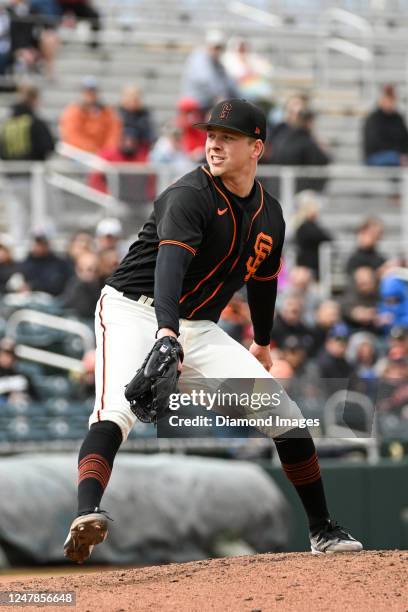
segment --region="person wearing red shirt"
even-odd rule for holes
[[[118,147],[106,148],[99,152],[99,157],[111,163],[143,163],[148,161],[149,148],[146,143],[140,143],[133,135],[127,134],[125,130],[122,135]],[[105,173],[98,172],[94,172],[90,175],[88,185],[104,193],[109,193],[109,189]]]
[[[193,126],[198,122],[202,121],[203,115],[198,102],[194,98],[188,97],[182,97],[177,104],[177,109],[178,113],[176,119],[176,125],[181,131],[181,142],[182,150],[189,155],[192,160],[198,162],[204,159],[204,150],[206,139],[206,134],[201,130]]]

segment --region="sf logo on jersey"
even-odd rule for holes
[[[255,256],[250,256],[246,263],[247,273],[244,280],[246,282],[253,276],[260,265],[264,260],[270,253],[272,249],[273,242],[272,237],[261,232],[257,236],[254,248]]]

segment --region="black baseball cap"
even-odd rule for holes
[[[265,142],[266,136],[266,117],[263,111],[258,107],[244,99],[233,98],[219,102],[211,111],[208,121],[194,124],[194,127],[207,130],[212,127],[220,127],[235,131],[253,138],[259,139]]]

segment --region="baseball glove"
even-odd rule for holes
[[[125,387],[125,397],[129,402],[131,410],[139,420],[145,423],[152,423],[157,424],[157,420],[164,414],[168,407],[170,394],[177,392],[177,384],[179,375],[178,364],[183,361],[184,356],[182,347],[175,337],[166,336],[157,340],[133,378]]]

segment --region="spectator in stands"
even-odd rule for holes
[[[4,3],[0,3],[0,75],[4,75],[8,70],[12,64],[11,47],[10,22],[10,18],[8,10]]]
[[[288,336],[296,336],[301,340],[307,351],[313,346],[313,338],[311,330],[302,322],[302,315],[303,303],[301,299],[295,296],[288,295],[284,300],[277,313],[271,335],[272,345],[281,348]]]
[[[98,275],[100,288],[103,288],[106,283],[106,280],[111,276],[118,266],[120,262],[121,258],[117,248],[112,247],[108,248],[105,248],[99,251],[98,256]]]
[[[84,20],[89,22],[93,35],[90,44],[91,49],[99,47],[98,34],[101,28],[101,24],[99,12],[95,8],[93,4],[88,0],[58,0],[62,12],[64,17],[70,19],[74,17],[78,20]],[[68,21],[65,19],[65,24]]]
[[[364,124],[363,135],[364,158],[367,165],[376,166],[399,166],[408,164],[408,130],[404,118],[397,110],[398,100],[396,91],[393,85],[388,84],[384,86],[378,100],[378,106],[366,119]]]
[[[290,388],[292,378],[293,380],[294,373],[293,369],[290,365],[285,359],[281,358],[273,358],[273,363],[269,371],[272,376],[277,379],[282,386],[287,390]]]
[[[39,102],[39,93],[36,87],[28,83],[20,85],[18,102],[11,107],[9,117],[0,125],[0,159],[20,161],[42,161],[48,158],[54,150],[54,138],[47,124],[37,113]],[[21,244],[29,230],[28,224],[30,216],[31,196],[31,176],[28,163],[25,171],[17,173],[13,172],[7,175],[7,181],[3,181],[3,195],[8,211],[9,232],[15,244]]]
[[[222,32],[211,30],[206,33],[205,46],[195,49],[189,57],[184,68],[182,80],[182,95],[193,98],[198,102],[201,109],[206,110],[210,109],[216,102],[225,99],[239,97],[239,91],[236,84],[227,73],[221,59],[225,46],[225,38]]]
[[[295,121],[293,126],[286,131],[277,145],[273,145],[271,162],[275,164],[294,166],[324,166],[330,163],[331,157],[325,149],[317,140],[313,132],[314,128],[314,120],[315,116],[313,112],[309,110],[300,110]],[[322,191],[327,181],[325,178],[299,178],[296,182],[296,192],[307,190]]]
[[[323,226],[319,220],[319,215],[321,202],[318,194],[313,191],[307,190],[298,194],[298,204],[299,208],[296,217],[295,243],[297,247],[297,265],[305,267],[311,270],[315,279],[319,281],[319,249],[321,244],[333,240],[330,232]]]
[[[136,85],[126,85],[122,91],[121,99],[118,111],[119,116],[122,122],[123,128],[128,136],[133,136],[136,141],[142,146],[150,149],[155,139],[155,132],[151,115],[149,109],[144,106],[140,90]]]
[[[40,35],[41,29],[40,25],[37,21],[36,14],[32,9],[28,0],[9,0],[9,5],[8,9],[10,21],[11,59],[14,71],[21,73],[35,71],[39,64],[41,58],[40,47]]]
[[[79,256],[85,253],[94,251],[95,246],[93,237],[91,233],[87,231],[83,230],[79,230],[73,234],[69,242],[67,250],[67,258],[69,265],[72,270],[72,273],[74,273],[75,267]]]
[[[287,287],[279,292],[278,301],[279,305],[286,295],[296,296],[302,300],[303,306],[303,318],[306,324],[313,325],[315,320],[315,312],[321,300],[319,288],[314,281],[313,274],[309,268],[302,266],[294,266],[289,272],[288,276]]]
[[[389,338],[389,349],[388,354],[391,359],[395,359],[408,358],[408,326],[395,326],[391,328]]]
[[[51,249],[49,237],[45,230],[40,230],[34,232],[32,236],[32,245],[29,253],[22,263],[22,273],[31,291],[44,292],[56,296],[62,294],[71,275],[70,267],[67,261],[56,255]]]
[[[182,142],[182,130],[173,122],[168,122],[163,127],[161,135],[154,145],[149,156],[150,161],[154,163],[159,163],[172,164],[176,170],[181,175],[194,167],[190,157],[183,149]]]
[[[20,264],[14,260],[12,252],[11,242],[8,236],[3,234],[4,235],[0,235],[0,296],[8,291],[8,282],[14,275],[20,273]]]
[[[309,108],[309,97],[303,93],[296,93],[287,99],[283,112],[279,109],[273,111],[268,119],[270,125],[269,132],[265,145],[265,153],[263,159],[264,163],[271,163],[275,152],[279,150],[281,143],[283,143],[289,131],[295,127],[298,118],[299,112]]]
[[[396,325],[390,329],[389,335],[385,338],[380,338],[380,348],[383,355],[377,362],[376,367],[377,372],[381,374],[389,360],[394,361],[404,359],[408,359],[408,327]]]
[[[83,370],[77,379],[77,395],[76,399],[83,401],[94,398],[95,393],[95,350],[90,350],[85,353],[82,360]]]
[[[383,224],[379,219],[373,218],[367,218],[360,226],[357,231],[357,249],[351,254],[346,266],[346,271],[351,276],[355,270],[360,267],[369,267],[377,271],[384,263],[386,259],[378,252],[377,247],[378,243],[382,236],[383,232]]]
[[[15,351],[15,342],[10,338],[2,338],[0,341],[0,402],[18,403],[25,403],[30,400],[38,400],[38,394],[29,376],[25,374],[20,373],[18,369],[17,358]]]
[[[292,369],[293,375],[289,388],[291,393],[291,397],[297,401],[302,400],[304,403],[306,399],[315,398],[320,394],[319,389],[319,373],[316,364],[308,358],[308,348],[304,343],[302,339],[296,336],[287,336],[282,347],[282,359],[286,361]]]
[[[10,108],[10,117],[1,125],[0,132],[0,155],[1,159],[10,160],[22,160],[43,161],[54,151],[54,139],[50,130],[46,122],[37,115],[37,110],[39,103],[39,91],[34,85],[28,84],[21,84],[19,91],[19,101]]]
[[[203,114],[200,109],[198,102],[194,98],[185,97],[180,99],[177,105],[177,109],[178,113],[176,119],[176,124],[181,132],[181,146],[183,151],[189,156],[192,161],[199,162],[205,159],[205,151],[206,133],[193,125],[203,120]]]
[[[95,233],[96,241],[96,248],[98,253],[99,253],[106,249],[114,249],[119,253],[121,249],[120,243],[123,233],[122,225],[118,218],[110,217],[106,217],[98,222]]]
[[[81,319],[90,320],[93,318],[95,312],[96,304],[99,298],[101,289],[98,274],[98,256],[92,252],[85,252],[78,256],[75,268],[75,274],[68,282],[62,297],[62,306],[70,311]]]
[[[50,80],[54,80],[55,76],[55,59],[59,45],[59,39],[57,29],[60,19],[61,11],[57,0],[30,0],[30,5],[31,9],[36,15],[36,23],[41,26],[39,41],[39,46],[42,58],[44,62],[45,72],[46,77]]]
[[[295,376],[301,373],[304,367],[306,360],[307,355],[306,348],[303,343],[302,339],[294,335],[291,335],[286,337],[282,346],[282,358],[289,363],[293,371]]]
[[[128,132],[127,127],[121,134],[119,142],[116,146],[101,150],[98,154],[101,158],[112,164],[129,163],[139,164],[148,162],[149,145],[140,141],[135,138],[133,129]],[[106,175],[100,172],[93,172],[89,178],[89,185],[93,188],[104,193],[110,193]]]
[[[351,379],[351,389],[369,396],[371,399],[376,400],[377,390],[378,374],[376,368],[377,354],[376,339],[373,334],[365,332],[358,332],[351,336],[349,342],[346,355],[348,361],[353,367],[353,371]]]
[[[80,100],[67,106],[62,113],[60,124],[61,138],[63,142],[88,152],[95,154],[102,150],[116,148],[120,140],[121,128],[121,123],[117,114],[113,109],[102,102],[99,93],[99,86],[95,77],[89,76],[82,79]]]
[[[227,72],[236,83],[240,91],[240,95],[255,103],[261,103],[267,100],[271,100],[273,91],[271,81],[273,74],[273,67],[267,59],[251,50],[251,46],[248,40],[241,38],[233,38],[228,43],[227,50],[223,56],[222,60]]]
[[[346,358],[346,354],[349,336],[348,326],[341,322],[335,325],[329,332],[324,347],[318,357],[317,362],[319,369],[319,373],[322,380],[322,385],[328,392],[333,393],[337,390],[347,388],[348,384],[348,379],[352,372],[352,367]]]
[[[314,341],[312,353],[312,356],[317,355],[323,347],[327,339],[329,332],[340,320],[340,308],[338,303],[333,300],[325,300],[318,307],[315,314],[315,326],[312,328]]]
[[[342,317],[352,330],[356,331],[361,330],[370,331],[375,333],[377,329],[376,325],[377,315],[378,291],[376,275],[373,269],[368,267],[360,267],[353,272],[352,279],[352,284],[348,288],[345,295],[341,301],[341,305]]]
[[[378,323],[383,333],[388,334],[394,326],[399,326],[408,327],[408,280],[406,270],[397,268],[383,276],[380,283],[379,294],[380,301],[378,307]]]
[[[382,365],[380,375],[377,408],[382,412],[388,412],[407,419],[408,417],[408,359],[392,359],[388,358]]]
[[[239,343],[243,343],[246,328],[251,325],[251,321],[249,313],[249,306],[240,293],[235,293],[233,297],[221,314],[219,325],[224,331]]]

